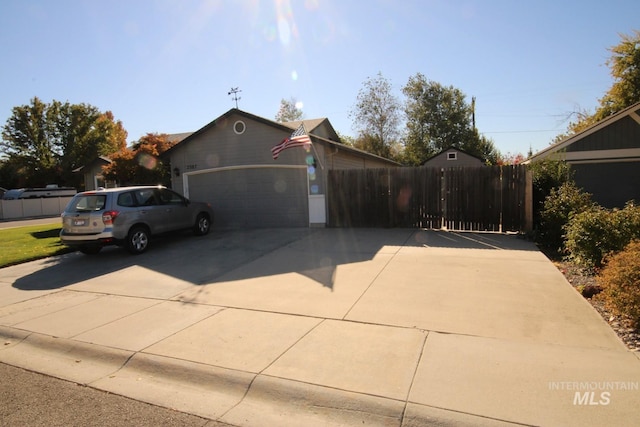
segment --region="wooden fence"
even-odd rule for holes
[[[532,215],[530,174],[524,165],[505,166],[452,168],[409,168],[330,170],[328,177],[328,225],[334,227],[401,227],[480,231],[527,231],[531,229]]]

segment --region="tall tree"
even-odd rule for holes
[[[298,101],[292,97],[288,100],[282,99],[281,101],[279,110],[275,117],[275,120],[280,123],[287,122],[302,120],[304,116],[303,112],[298,106]]]
[[[397,141],[399,135],[400,115],[401,111],[400,104],[397,98],[392,92],[392,84],[379,72],[375,78],[369,77],[364,83],[357,96],[356,104],[350,113],[355,129],[359,132],[356,141],[356,146],[379,156],[390,157],[393,147]]]
[[[407,162],[413,164],[420,164],[436,153],[451,146],[459,148],[493,163],[498,159],[498,153],[494,146],[492,141],[480,135],[473,125],[472,120],[473,111],[471,106],[466,102],[464,93],[452,86],[447,87],[436,82],[427,80],[420,72],[410,78],[403,89],[403,93],[406,97],[405,112],[407,119],[407,130],[405,138],[405,157]]]
[[[14,107],[12,113],[2,131],[2,141],[1,146],[5,155],[23,172],[29,176],[25,176],[25,185],[39,184],[44,185],[58,175],[56,154],[58,154],[55,145],[55,128],[51,112],[49,112],[47,104],[43,103],[39,98],[34,97],[29,105]]]
[[[1,146],[11,165],[21,171],[23,185],[40,186],[50,183],[78,186],[82,177],[78,174],[72,174],[73,169],[88,163],[98,156],[111,154],[126,146],[126,133],[120,121],[116,122],[111,112],[102,113],[95,107],[85,104],[72,104],[54,101],[48,105],[36,97],[31,100],[31,104],[13,108],[12,115],[3,128]]]

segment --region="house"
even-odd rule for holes
[[[640,103],[637,103],[593,125],[579,133],[569,137],[538,152],[527,161],[532,162],[545,159],[565,160],[571,166],[576,184],[585,191],[593,195],[593,200],[606,208],[621,207],[630,199],[640,203]]]
[[[170,161],[172,188],[191,199],[210,202],[216,215],[213,225],[224,228],[265,227],[296,227],[325,226],[327,217],[326,187],[328,171],[335,169],[374,168],[400,166],[393,161],[341,144],[338,136],[327,118],[285,123],[279,123],[236,109],[231,109],[163,153],[162,157]],[[271,149],[298,128],[302,123],[312,142],[311,146],[290,148],[281,152],[277,159],[273,158]]]
[[[456,167],[471,167],[484,166],[485,162],[480,158],[470,154],[454,146],[450,146],[439,153],[426,160],[421,166],[424,167],[435,167],[439,168]]]
[[[106,182],[103,177],[102,173],[103,167],[112,163],[112,160],[105,156],[99,156],[88,164],[73,170],[74,173],[82,173],[83,175],[84,191],[94,190],[100,187],[113,187],[117,184],[113,182]]]

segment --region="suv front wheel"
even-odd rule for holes
[[[129,252],[133,254],[140,254],[144,252],[148,248],[149,240],[149,234],[148,230],[144,227],[140,226],[135,226],[129,231],[126,242],[126,247]]]
[[[209,216],[201,212],[197,217],[193,228],[194,234],[199,236],[206,235],[209,231],[211,223]]]

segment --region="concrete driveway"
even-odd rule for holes
[[[639,425],[640,359],[623,345],[611,329],[533,244],[507,235],[389,229],[271,229],[213,233],[201,239],[182,234],[156,241],[148,253],[135,257],[118,248],[109,248],[94,258],[75,253],[0,270],[0,361],[144,401],[236,425],[386,425],[390,426],[449,425]]]

